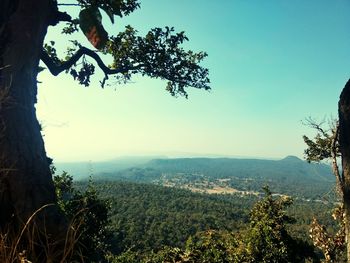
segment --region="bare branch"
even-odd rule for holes
[[[314,119],[311,117],[309,117],[305,119],[306,122],[304,123],[303,121],[303,124],[312,128],[316,130],[322,134],[323,136],[327,138],[328,136],[327,130],[326,132],[322,127],[322,125],[323,125],[325,121],[318,122]]]
[[[72,67],[84,54],[94,59],[99,67],[104,72],[105,76],[102,82],[103,83],[108,79],[107,75],[111,75],[120,73],[124,73],[131,70],[136,70],[142,68],[143,66],[142,64],[126,67],[121,67],[116,69],[112,69],[106,66],[98,54],[94,51],[85,47],[80,47],[78,51],[68,60],[59,64],[55,63],[47,53],[44,49],[41,54],[41,59],[45,64],[48,68],[52,75],[56,76]]]

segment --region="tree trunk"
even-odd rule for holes
[[[4,229],[9,224],[21,227],[35,211],[44,205],[55,203],[55,192],[39,124],[36,115],[35,107],[37,91],[37,80],[38,66],[44,38],[46,34],[53,0],[1,0],[0,7],[1,11],[0,24],[0,212],[0,228]],[[38,218],[41,223],[45,221],[46,226],[49,232],[56,234],[60,226],[64,221],[57,207],[54,205],[44,209]]]
[[[342,159],[342,165],[344,184],[344,190],[343,199],[345,214],[345,232],[346,236],[347,256],[347,262],[350,262],[350,79],[346,84],[340,96],[339,105],[339,140],[340,148]]]

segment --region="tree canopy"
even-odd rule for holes
[[[209,82],[208,69],[202,67],[198,64],[208,55],[204,52],[196,52],[183,49],[182,44],[188,39],[184,32],[177,33],[174,28],[170,27],[161,28],[157,27],[152,29],[144,36],[139,36],[137,30],[130,25],[126,26],[124,30],[114,36],[108,34],[103,25],[101,11],[106,13],[114,24],[114,16],[124,17],[130,14],[141,6],[138,0],[77,0],[76,6],[80,9],[79,17],[73,18],[66,13],[58,12],[58,20],[68,23],[61,32],[71,38],[71,46],[67,48],[65,59],[59,58],[57,54],[54,41],[50,41],[44,45],[41,59],[53,75],[57,75],[63,72],[69,73],[81,84],[86,86],[90,85],[90,78],[95,72],[95,64],[102,70],[104,77],[100,82],[102,87],[106,86],[109,75],[113,75],[118,83],[129,82],[134,74],[138,74],[167,81],[166,89],[172,95],[188,95],[185,88],[189,87],[210,90]],[[86,36],[95,49],[82,46],[80,42],[74,39],[74,34],[81,32]],[[104,61],[106,55],[113,61],[107,66]]]

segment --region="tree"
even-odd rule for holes
[[[287,230],[287,224],[293,223],[295,219],[288,216],[285,210],[288,207],[292,204],[292,200],[288,197],[282,197],[274,199],[268,187],[264,187],[265,197],[254,205],[250,214],[250,226],[245,236],[246,248],[245,254],[247,262],[302,262],[307,258],[313,257],[313,248],[305,242],[301,240],[292,237]]]
[[[331,160],[333,173],[336,178],[336,184],[337,192],[341,201],[340,206],[336,207],[333,213],[333,218],[338,221],[339,225],[338,232],[333,235],[329,234],[324,226],[319,224],[316,218],[314,218],[310,228],[310,234],[315,246],[319,247],[322,250],[327,262],[339,262],[339,257],[346,244],[347,258],[347,262],[350,262],[349,231],[350,226],[348,221],[346,215],[350,213],[350,208],[348,203],[346,206],[346,188],[347,190],[346,181],[350,179],[350,178],[346,179],[344,169],[339,169],[338,162],[339,157],[344,161],[344,157],[341,151],[340,130],[342,125],[339,121],[333,120],[329,122],[329,129],[324,128],[324,122],[318,122],[311,118],[308,118],[306,124],[317,131],[316,136],[312,139],[304,135],[303,138],[308,148],[304,151],[307,162],[319,162],[323,160]]]
[[[322,145],[316,143],[315,146],[318,146],[319,149],[323,149],[326,154],[325,156],[320,155],[320,160],[327,158],[332,158],[332,167],[337,180],[337,185],[344,208],[344,215],[345,237],[347,258],[347,262],[350,262],[350,79],[346,84],[341,93],[338,105],[338,111],[339,123],[334,128],[332,132],[332,136],[328,138],[328,148],[322,148]],[[337,161],[337,156],[341,156],[341,170],[338,168]],[[320,134],[326,138],[326,134],[323,134],[323,130],[316,126],[314,127],[319,130]]]
[[[341,177],[343,181],[343,201],[345,214],[344,218],[345,222],[345,230],[347,253],[347,262],[350,262],[350,79],[346,84],[344,88],[341,93],[340,98],[338,105],[339,123],[339,143],[342,162],[342,170]]]
[[[339,198],[342,202],[334,210],[332,216],[339,223],[338,231],[334,234],[328,233],[326,227],[320,224],[316,218],[314,218],[310,226],[310,236],[315,246],[319,248],[323,252],[326,262],[340,262],[340,257],[342,256],[346,241],[345,238],[345,228],[344,205],[344,177],[339,168],[338,163],[339,156],[341,157],[339,141],[339,122],[335,120],[331,120],[328,124],[329,128],[324,128],[324,121],[319,122],[309,117],[306,121],[306,125],[312,127],[316,132],[315,138],[311,139],[304,135],[303,138],[307,146],[304,152],[307,162],[320,162],[324,160],[331,160],[333,173],[336,179],[336,187]]]
[[[185,89],[191,87],[209,90],[208,70],[198,65],[207,55],[203,52],[185,51],[180,45],[188,39],[183,32],[175,33],[173,28],[154,28],[143,37],[137,35],[137,31],[132,26],[127,26],[124,31],[115,36],[109,36],[102,24],[101,11],[105,11],[113,23],[115,16],[129,15],[139,7],[139,0],[77,0],[69,4],[80,9],[79,18],[72,18],[69,14],[59,11],[60,4],[55,0],[1,0],[0,5],[0,169],[0,227],[3,231],[7,226],[21,225],[39,208],[46,204],[54,204],[45,209],[40,220],[44,219],[48,233],[57,234],[63,232],[57,226],[65,227],[65,221],[57,206],[53,182],[49,167],[51,160],[47,157],[35,110],[37,87],[37,75],[40,70],[39,61],[43,61],[53,75],[57,75],[63,72],[69,73],[81,84],[88,86],[96,64],[102,70],[104,77],[101,81],[101,87],[105,86],[110,75],[115,75],[118,82],[128,82],[135,73],[154,78],[158,78],[167,81],[167,89],[173,96],[182,95],[187,96]],[[62,21],[68,24],[62,31],[69,36],[82,31],[95,48],[94,50],[84,47],[77,41],[72,41],[72,46],[67,48],[67,57],[63,59],[58,58],[53,42],[44,44],[48,26],[55,26]],[[110,56],[112,60],[110,67],[104,64],[101,56]]]

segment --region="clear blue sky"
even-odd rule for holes
[[[346,0],[294,0],[222,0],[218,1],[200,0],[142,0],[140,9],[124,19],[117,18],[116,24],[107,26],[111,34],[115,34],[127,24],[131,24],[143,34],[153,27],[174,26],[177,31],[186,31],[190,40],[184,47],[198,51],[206,51],[209,55],[203,65],[209,68],[212,88],[210,92],[188,89],[189,99],[171,97],[165,90],[165,82],[135,76],[131,84],[114,86],[101,90],[97,81],[103,76],[98,72],[89,89],[79,85],[69,76],[52,77],[46,71],[38,76],[40,81],[37,110],[42,125],[48,155],[58,161],[105,160],[127,155],[150,155],[191,156],[208,155],[282,158],[287,155],[303,156],[304,145],[302,139],[303,134],[312,134],[311,130],[300,123],[308,115],[320,119],[326,116],[337,116],[337,103],[340,92],[350,75],[350,2]],[[59,42],[62,37],[58,31],[51,30],[46,40],[53,39]],[[82,41],[89,47],[88,42],[81,36]],[[67,11],[75,11],[70,6]]]

